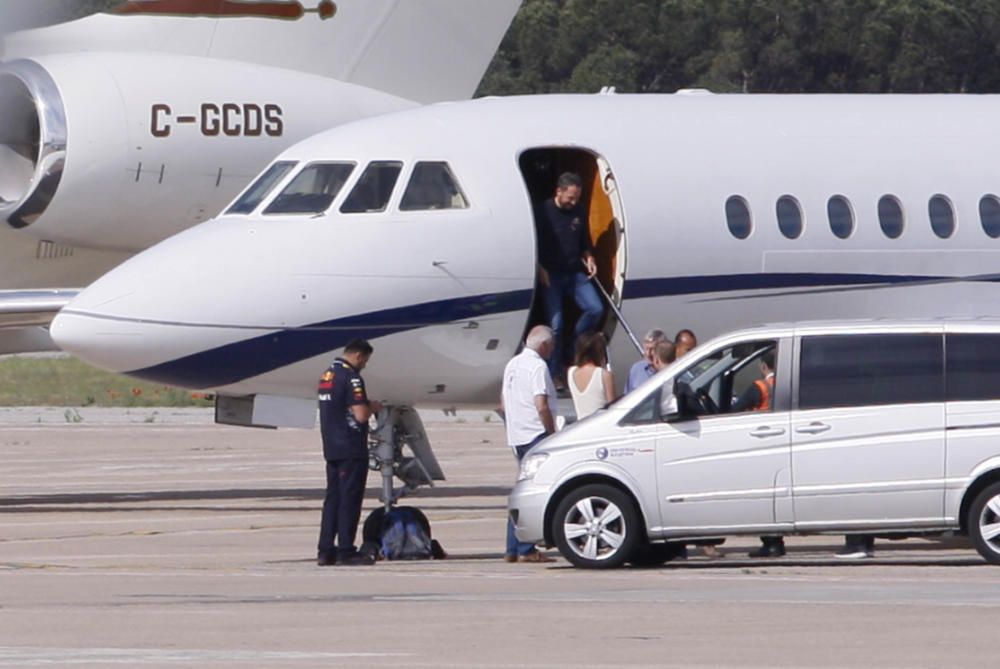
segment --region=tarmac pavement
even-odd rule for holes
[[[502,562],[505,499],[516,470],[499,425],[482,415],[428,423],[428,431],[449,481],[409,499],[426,512],[450,559],[358,567],[316,567],[315,550],[324,476],[317,431],[254,430],[210,425],[210,414],[197,411],[171,421],[165,409],[152,421],[111,412],[61,420],[62,410],[35,422],[27,410],[0,418],[0,667],[522,667],[901,667],[990,666],[994,661],[1000,606],[1000,568],[988,566],[966,545],[918,540],[876,542],[877,558],[846,564],[831,557],[841,537],[790,538],[788,557],[769,562],[744,558],[754,538],[729,539],[723,560],[697,556],[659,568],[602,572],[574,570],[561,558],[551,566]],[[377,475],[371,475],[366,510],[376,506]]]

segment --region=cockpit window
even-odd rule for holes
[[[402,167],[402,163],[393,161],[374,161],[369,164],[339,210],[343,213],[372,213],[384,211],[391,196]]]
[[[230,214],[250,214],[263,201],[274,187],[297,163],[296,161],[277,161],[270,166],[239,198],[225,213]]]
[[[414,167],[410,180],[400,204],[400,211],[413,211],[443,209],[463,209],[468,207],[468,203],[446,162],[418,162]]]
[[[270,204],[265,210],[263,214],[315,214],[325,212],[330,206],[355,168],[354,163],[314,163],[303,169]]]

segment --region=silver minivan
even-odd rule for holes
[[[685,541],[730,535],[856,533],[896,536],[966,533],[987,562],[1000,565],[1000,320],[809,323],[756,328],[719,337],[687,354],[618,402],[542,441],[524,458],[508,507],[520,540],[558,547],[567,560],[579,567],[608,568],[628,563],[657,564],[672,558]],[[742,398],[754,394],[768,398],[749,406]]]

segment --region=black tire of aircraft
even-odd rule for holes
[[[989,485],[978,494],[969,509],[967,520],[968,533],[981,556],[988,562],[995,565],[1000,565],[1000,547],[991,544],[982,536],[980,521],[985,508],[990,500],[1000,495],[1000,481]],[[993,521],[1000,522],[1000,515]]]
[[[552,534],[556,540],[556,544],[561,554],[575,567],[597,569],[610,569],[620,567],[632,556],[644,533],[640,525],[641,520],[634,501],[629,495],[610,485],[604,484],[588,484],[580,487],[572,491],[561,500],[552,519]],[[616,549],[603,555],[600,559],[590,559],[580,554],[571,547],[565,532],[565,525],[579,502],[588,499],[603,500],[615,505],[621,512],[622,542]]]

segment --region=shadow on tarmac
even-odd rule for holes
[[[26,512],[25,507],[50,507],[55,505],[111,504],[175,501],[262,499],[305,500],[313,501],[324,497],[325,488],[262,489],[247,488],[223,490],[181,490],[130,492],[99,492],[22,495],[0,498],[0,513],[13,511]],[[428,488],[406,494],[405,499],[417,500],[422,499],[473,497],[507,496],[511,488],[503,486],[465,486],[467,487]],[[366,498],[377,498],[382,489],[370,486],[366,491]],[[483,509],[505,508],[502,504],[471,507]]]

